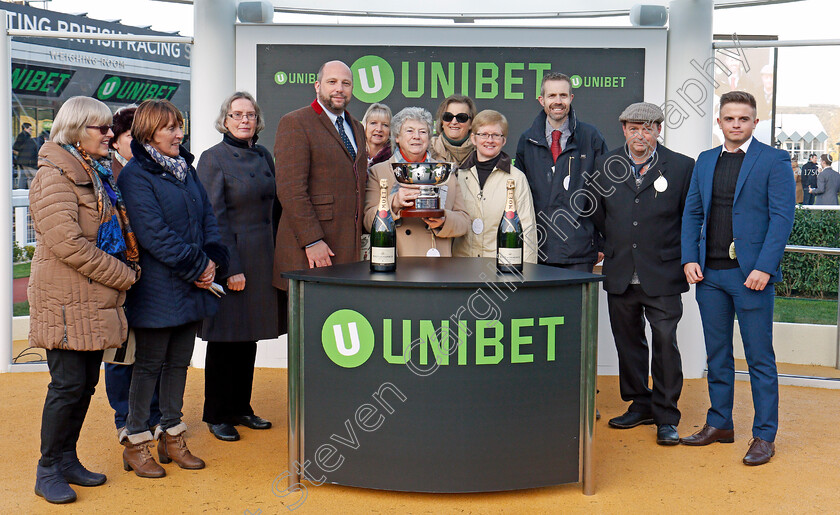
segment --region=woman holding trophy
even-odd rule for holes
[[[449,163],[437,164],[433,163],[429,152],[430,138],[432,130],[432,116],[427,110],[417,107],[407,107],[398,112],[391,120],[391,133],[394,146],[393,155],[388,161],[374,165],[370,170],[366,190],[365,227],[370,230],[379,202],[380,180],[384,178],[388,182],[390,207],[397,226],[397,255],[401,257],[421,256],[436,257],[450,257],[452,253],[452,239],[465,234],[469,226],[469,217],[465,210],[457,179],[450,173],[453,165]],[[413,181],[403,173],[398,184],[395,169],[399,172],[411,169],[418,173]],[[436,174],[437,179],[424,180]],[[427,165],[414,165],[417,163],[431,163]],[[415,179],[424,176],[422,181]],[[422,186],[416,183],[423,182]]]

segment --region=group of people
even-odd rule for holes
[[[611,427],[622,429],[656,423],[658,444],[695,446],[734,441],[732,410],[734,391],[733,330],[736,313],[749,365],[756,414],[749,448],[742,461],[749,466],[767,463],[774,454],[778,417],[778,384],[772,340],[773,284],[781,279],[780,262],[792,227],[795,197],[789,154],[764,144],[752,137],[758,122],[756,98],[742,90],[722,94],[718,121],[725,143],[693,159],[673,151],[658,142],[664,116],[659,106],[643,102],[630,105],[618,117],[626,143],[610,152],[598,128],[581,121],[573,110],[571,80],[555,71],[544,75],[538,100],[542,108],[529,128],[519,137],[514,160],[503,152],[509,129],[504,115],[492,110],[478,112],[472,99],[455,94],[439,106],[436,120],[422,107],[406,107],[394,115],[382,104],[371,105],[360,123],[346,110],[352,98],[353,78],[347,64],[332,60],[319,69],[314,102],[280,118],[275,143],[279,199],[284,208],[278,231],[274,284],[284,289],[283,271],[358,261],[361,234],[370,227],[379,201],[379,180],[389,184],[389,201],[397,225],[397,256],[493,256],[505,178],[516,179],[517,208],[522,216],[527,261],[589,273],[602,258],[611,324],[619,358],[621,397],[630,404],[627,412],[608,421]],[[708,358],[710,407],[704,429],[681,439],[677,430],[681,414],[677,406],[683,381],[676,331],[682,312],[681,296],[691,284],[696,284]],[[445,215],[439,218],[400,218],[401,210],[413,205],[418,189],[395,183],[391,162],[447,161],[456,164],[455,174],[439,187]],[[645,318],[652,328],[652,363],[645,333]]]
[[[807,205],[840,205],[838,201],[838,194],[840,194],[840,173],[833,169],[831,156],[822,153],[818,161],[816,153],[809,154],[809,160],[800,168],[795,160],[791,163],[798,185],[796,200],[798,204]]]
[[[753,96],[736,90],[721,97],[719,125],[727,141],[693,160],[657,142],[664,117],[658,106],[642,102],[630,105],[618,117],[626,143],[610,152],[599,130],[576,117],[570,78],[557,72],[544,74],[538,99],[541,108],[532,125],[519,138],[514,159],[503,151],[508,135],[508,119],[496,110],[478,111],[472,99],[455,94],[440,105],[435,118],[423,107],[407,107],[394,114],[383,104],[372,104],[360,123],[347,110],[353,91],[352,71],[341,61],[330,61],[318,70],[313,102],[280,118],[273,155],[256,141],[265,121],[253,96],[239,91],[224,101],[215,125],[223,140],[203,153],[198,163],[182,145],[184,116],[167,100],[150,100],[115,113],[93,98],[75,97],[64,104],[54,120],[52,140],[42,147],[29,199],[37,243],[29,289],[32,345],[46,349],[51,379],[44,408],[35,492],[54,504],[75,500],[72,485],[93,486],[105,483],[105,475],[86,470],[76,455],[76,442],[97,382],[104,351],[111,348],[105,380],[127,469],[144,478],[166,475],[150,451],[156,442],[159,461],[197,470],[206,465],[187,448],[182,412],[186,377],[196,335],[208,341],[203,419],[217,439],[239,440],[236,425],[265,430],[271,423],[255,415],[250,404],[257,341],[284,333],[286,271],[359,261],[363,231],[369,230],[379,199],[379,179],[388,180],[399,256],[494,257],[496,229],[503,212],[507,179],[514,179],[516,206],[523,225],[525,261],[589,273],[603,257],[610,318],[619,356],[621,399],[631,403],[626,413],[609,421],[616,429],[656,423],[658,444],[733,442],[732,407],[734,377],[732,339],[734,316],[738,315],[751,375],[756,416],[745,464],[765,464],[773,454],[778,415],[778,392],[772,343],[773,283],[780,279],[779,265],[793,219],[794,190],[788,155],[753,139],[757,109]],[[688,283],[696,284],[708,354],[710,407],[703,430],[681,440],[677,431],[682,374],[676,332]],[[439,189],[444,215],[438,218],[399,217],[418,197],[418,188],[395,183],[392,162],[449,161],[456,170]],[[643,318],[651,324],[653,388],[648,388],[648,354]]]
[[[203,419],[216,437],[230,442],[241,438],[235,425],[268,430],[272,423],[254,414],[250,404],[257,341],[279,336],[285,314],[278,293],[263,277],[272,272],[275,222],[279,212],[275,191],[274,161],[269,151],[257,144],[257,134],[265,124],[254,97],[241,91],[224,100],[215,124],[223,141],[204,152],[195,168],[193,156],[182,146],[184,117],[170,101],[154,99],[112,113],[106,105],[89,97],[73,97],[62,106],[54,119],[52,139],[39,150],[37,171],[30,190],[30,207],[37,243],[29,285],[31,345],[46,349],[51,380],[45,401],[41,430],[41,453],[36,476],[35,493],[53,503],[73,502],[77,495],[70,485],[95,486],[105,483],[105,475],[87,470],[78,459],[76,446],[106,352],[105,382],[123,452],[124,468],[142,477],[165,477],[162,465],[174,462],[183,469],[204,469],[205,463],[188,449],[182,415],[186,378],[197,334],[207,342]],[[156,444],[158,461],[150,452]]]

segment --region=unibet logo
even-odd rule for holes
[[[121,84],[120,77],[114,76],[102,82],[97,92],[97,98],[101,99],[106,100],[113,96],[118,90]]]
[[[286,73],[282,71],[278,71],[274,76],[274,81],[275,79],[276,84],[281,85],[285,84],[287,82],[288,78],[287,74]]]
[[[570,77],[571,85],[574,88],[580,88],[583,82],[583,81],[580,75],[574,75]]]
[[[372,327],[365,317],[356,311],[348,309],[344,309],[333,312],[325,321],[322,328],[322,345],[328,357],[336,364],[345,368],[355,368],[365,363],[371,355],[374,349],[374,332]]]
[[[353,94],[359,100],[366,103],[381,102],[392,92],[395,82],[394,71],[386,60],[378,56],[366,55],[356,60],[351,67],[351,71],[354,82]]]

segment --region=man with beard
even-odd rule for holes
[[[538,100],[543,108],[530,128],[523,133],[517,146],[515,166],[525,173],[532,192],[537,221],[538,263],[587,272],[591,272],[599,257],[594,226],[587,214],[592,207],[585,195],[578,194],[593,177],[595,159],[607,151],[606,143],[598,129],[577,119],[571,104],[573,97],[570,78],[562,73],[551,72],[544,75]]]
[[[678,405],[683,379],[679,349],[677,343],[677,326],[682,314],[681,294],[689,289],[681,264],[681,220],[694,163],[693,159],[670,150],[657,142],[665,116],[656,104],[641,102],[628,106],[619,117],[626,142],[624,146],[596,159],[596,169],[606,180],[590,184],[596,208],[592,216],[595,226],[605,238],[603,268],[611,326],[619,359],[619,383],[622,400],[631,403],[626,413],[608,421],[611,428],[626,429],[645,424],[657,424],[657,444],[674,446],[680,442],[676,427],[681,419]],[[650,361],[648,340],[645,334],[645,318],[650,323],[652,336]],[[648,375],[653,377],[652,389],[648,385]]]
[[[315,84],[316,98],[310,105],[287,114],[281,118],[277,129],[275,145],[277,197],[282,207],[276,241],[273,284],[284,291],[289,283],[279,275],[286,271],[359,261],[367,162],[364,128],[345,110],[352,97],[353,80],[350,68],[342,61],[330,61],[321,66]]]

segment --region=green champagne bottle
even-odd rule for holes
[[[388,203],[387,179],[380,179],[380,203],[371,228],[371,237],[370,270],[376,272],[393,272],[396,268],[396,233],[395,224]]]
[[[505,211],[499,224],[497,235],[497,270],[502,273],[512,273],[516,271],[521,272],[523,267],[523,232],[520,220],[516,211],[514,195],[515,191],[515,182],[512,178],[507,180],[507,197]]]

